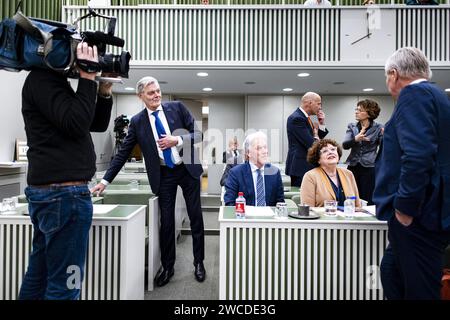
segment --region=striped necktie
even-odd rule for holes
[[[256,200],[256,206],[266,206],[265,195],[264,184],[262,175],[260,169],[257,169],[257,178],[256,189],[257,193]]]

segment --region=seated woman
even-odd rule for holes
[[[356,196],[356,207],[361,207],[357,186],[352,172],[344,168],[338,168],[337,165],[342,154],[342,149],[335,140],[328,139],[322,139],[314,143],[308,151],[306,160],[317,167],[309,171],[304,175],[300,189],[301,203],[314,207],[324,207],[324,200],[336,200],[339,206],[343,206],[346,197],[352,196]]]

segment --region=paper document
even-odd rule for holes
[[[273,217],[275,214],[273,210],[269,207],[249,206],[245,206],[245,215],[249,217]]]
[[[102,204],[98,205],[94,204],[93,207],[93,214],[105,214],[116,208],[119,205],[104,205]]]
[[[364,206],[362,207],[362,211],[357,211],[354,213],[354,217],[362,217],[375,216],[375,207],[374,205],[372,206]],[[338,211],[338,216],[345,217],[345,213],[341,211]]]

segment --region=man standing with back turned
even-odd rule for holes
[[[381,279],[387,299],[440,299],[443,252],[450,238],[450,137],[447,126],[450,122],[450,105],[448,97],[441,89],[429,82],[431,72],[428,60],[419,49],[408,47],[398,50],[388,59],[385,66],[386,82],[389,91],[397,102],[391,118],[386,124],[384,132],[383,145],[375,166],[376,180],[373,200],[377,207],[377,217],[381,220],[387,220],[389,244],[384,254],[381,264]]]
[[[166,285],[174,274],[174,267],[176,255],[175,246],[175,206],[176,194],[178,185],[182,188],[192,231],[194,263],[194,274],[197,281],[204,282],[206,273],[203,263],[204,257],[204,227],[200,201],[200,177],[203,171],[198,154],[198,150],[194,150],[194,144],[202,141],[203,135],[195,126],[195,120],[186,107],[180,101],[161,102],[161,91],[158,81],[152,77],[145,77],[137,82],[136,91],[138,96],[144,104],[146,108],[131,118],[128,133],[118,153],[114,158],[102,181],[91,192],[102,192],[109,183],[111,183],[127,160],[135,145],[139,144],[143,154],[151,188],[154,193],[159,196],[159,204],[161,211],[160,239],[162,270],[156,277],[156,285],[160,287]]]

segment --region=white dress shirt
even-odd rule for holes
[[[150,120],[152,131],[155,138],[155,141],[159,156],[161,163],[164,163],[164,158],[162,150],[159,147],[156,141],[159,139],[155,123],[155,116],[153,115],[151,110],[147,108],[148,115]],[[173,161],[175,165],[182,163],[182,160],[179,154],[178,148],[182,148],[181,147],[183,143],[182,137],[178,136],[178,144],[171,148],[172,156]],[[161,105],[154,111],[158,110],[158,116],[162,123],[167,135],[172,135],[166,118],[163,109]]]

